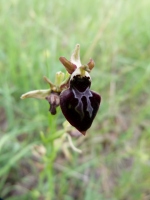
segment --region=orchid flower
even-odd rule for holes
[[[90,72],[93,68],[95,64],[92,58],[86,65],[82,65],[80,59],[80,46],[77,44],[69,62],[64,56],[59,58],[60,62],[63,64],[67,71],[66,75],[61,72],[56,72],[55,85],[46,77],[43,79],[50,85],[50,89],[43,90],[39,90],[31,91],[26,93],[21,96],[22,99],[31,97],[36,98],[45,99],[49,102],[50,106],[50,110],[51,114],[56,114],[56,107],[60,105],[63,114],[69,123],[73,126],[85,136],[86,132],[90,127],[96,115],[100,105],[101,99],[100,95],[95,92],[90,90],[91,82]]]

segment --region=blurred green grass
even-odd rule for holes
[[[150,2],[146,0],[141,1],[129,0],[111,1],[91,0],[73,1],[29,0],[25,1],[13,0],[8,1],[0,0],[0,7],[0,196],[9,200],[42,199],[58,199],[71,200],[75,199],[96,200],[150,200],[150,194],[150,127],[150,91],[149,87],[150,73],[150,41],[149,16]],[[21,94],[33,89],[46,88],[47,86],[41,78],[45,75],[54,81],[54,76],[57,71],[65,71],[59,60],[60,56],[70,57],[72,51],[78,42],[81,46],[81,59],[83,64],[88,62],[90,58],[94,59],[96,65],[91,74],[92,80],[92,89],[100,93],[102,97],[101,107],[93,124],[85,138],[75,138],[73,142],[84,152],[80,155],[70,149],[69,150],[73,160],[68,160],[64,155],[64,150],[57,140],[59,153],[53,152],[53,144],[43,140],[41,136],[42,131],[51,142],[54,133],[61,131],[64,118],[60,112],[55,116],[51,116],[48,111],[49,106],[46,102],[33,99],[20,100]],[[39,161],[32,150],[36,145],[40,150],[44,146],[50,157]]]

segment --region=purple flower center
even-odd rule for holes
[[[92,108],[90,100],[90,97],[94,97],[93,96],[89,88],[89,87],[83,92],[81,92],[74,88],[72,90],[75,98],[78,99],[78,103],[76,107],[75,106],[75,110],[80,114],[82,120],[84,118],[83,103],[85,101],[82,101],[82,98],[85,97],[87,102],[87,106],[86,110],[89,114],[90,118],[92,117],[93,108]]]

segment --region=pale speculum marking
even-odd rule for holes
[[[75,109],[80,115],[82,120],[84,116],[83,107],[83,103],[81,99],[83,98],[81,97],[85,97],[87,102],[87,106],[86,111],[88,111],[90,118],[92,117],[93,108],[92,108],[90,100],[90,97],[94,97],[93,96],[89,88],[89,87],[83,92],[79,92],[77,89],[73,88],[72,90],[75,98],[78,99],[78,103],[76,107],[75,108]]]

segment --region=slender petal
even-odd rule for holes
[[[88,65],[89,69],[92,70],[94,68],[95,64],[96,63],[92,60],[94,59],[90,59],[90,60],[87,65]]]
[[[72,74],[75,70],[77,68],[75,64],[71,62],[64,57],[60,57],[59,59],[60,61],[65,67],[69,74]]]
[[[53,84],[45,75],[43,78],[47,84],[48,83],[50,86],[51,90],[56,90],[56,88],[55,84]]]

